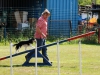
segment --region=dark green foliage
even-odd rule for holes
[[[91,36],[88,36],[82,39],[82,43],[87,44],[97,44],[98,42],[98,38],[97,34],[95,34]]]
[[[91,5],[92,4],[92,0],[78,0],[80,6],[81,5]],[[96,4],[100,4],[100,0],[96,0]]]

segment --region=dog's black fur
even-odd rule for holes
[[[36,40],[33,38],[31,39],[30,39],[26,41],[20,41],[19,43],[12,45],[17,47],[15,47],[16,51],[17,52],[19,48],[21,48],[23,46],[30,46],[32,44],[34,44],[32,43]]]

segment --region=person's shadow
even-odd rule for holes
[[[0,65],[0,67],[11,67],[10,65]],[[13,65],[12,67],[22,67],[22,65]]]

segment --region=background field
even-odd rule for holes
[[[61,75],[79,75],[79,53],[78,55],[79,51],[79,45],[77,44],[61,44],[60,47],[60,67]],[[100,75],[100,45],[89,45],[84,44],[80,45],[82,46],[82,75]],[[56,46],[48,47],[48,55],[50,59],[50,61],[54,62],[53,63],[52,66],[38,66],[38,75],[58,75],[57,70],[57,46],[55,45]],[[27,54],[24,54],[13,58],[13,69],[14,75],[35,75],[35,67],[33,66],[21,66],[25,60],[24,56]],[[0,61],[0,75],[10,75],[10,59],[5,59],[7,60]],[[11,48],[8,46],[0,46],[0,57],[6,56],[10,54],[9,49]],[[33,59],[29,62],[33,62],[36,60],[34,59]],[[39,62],[42,62],[42,59],[38,59]],[[25,49],[23,48],[22,47],[20,51],[22,51]],[[14,54],[15,50],[13,47],[13,52]]]

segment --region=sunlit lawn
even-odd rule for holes
[[[77,44],[63,44],[65,45],[61,45],[59,46],[60,52],[60,75],[80,75],[79,64],[79,45]],[[83,44],[81,45],[82,55],[82,75],[100,75],[100,47],[99,47],[100,45],[89,45]],[[56,45],[54,46],[48,47],[48,55],[51,62],[52,60],[52,66],[38,66],[38,75],[58,75],[57,62],[57,47]],[[13,57],[13,71],[14,75],[35,75],[35,67],[33,66],[20,66],[24,63],[25,59],[24,56],[27,54],[22,54],[24,55],[20,55],[16,57]],[[0,61],[0,75],[10,75],[10,59],[5,59],[7,60]],[[0,46],[0,57],[6,56],[10,54],[10,47],[8,46]],[[42,59],[39,58],[38,62],[42,62]],[[31,59],[31,62],[34,62],[35,60],[36,59]],[[15,53],[15,49],[13,47],[13,53]],[[21,48],[20,51],[23,51],[24,49],[25,48]],[[31,47],[27,48],[30,49],[30,48]]]

